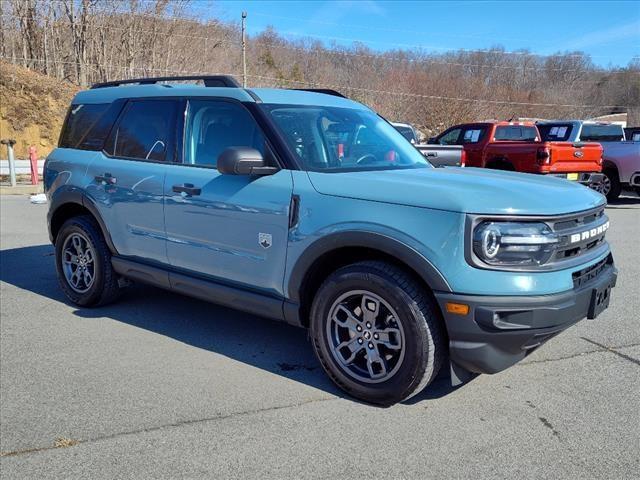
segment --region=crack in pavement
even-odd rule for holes
[[[55,444],[51,446],[37,447],[11,451],[0,452],[0,457],[10,457],[24,455],[62,448],[69,448],[76,445],[99,442],[125,436],[158,431],[166,429],[221,420],[248,415],[299,407],[313,403],[336,400],[341,397],[318,398],[292,404],[236,412],[225,415],[220,415],[198,419],[185,420],[141,429],[119,432],[107,435],[85,439],[75,439],[72,444]],[[563,357],[529,361],[529,362],[516,364],[516,366],[523,366],[565,360],[595,353],[613,353],[628,361],[640,365],[640,361],[613,349],[640,346],[640,343],[635,343],[613,347],[609,347],[584,337],[579,338],[598,347],[598,349],[574,354]],[[540,417],[541,421],[546,427],[548,422]],[[552,428],[554,435],[559,434]]]
[[[45,451],[63,448],[69,448],[76,445],[92,443],[136,434],[154,432],[162,430],[201,423],[211,422],[248,415],[299,407],[309,404],[327,401],[336,400],[341,397],[335,397],[318,398],[292,404],[236,412],[224,415],[219,415],[197,419],[184,420],[166,424],[129,431],[117,432],[111,434],[85,439],[75,439],[72,444],[55,444],[51,446],[37,447],[11,451],[0,452],[0,457],[12,457]]]
[[[604,350],[600,351],[607,351],[612,353],[620,357],[637,365],[640,365],[640,360],[634,358],[630,356],[623,353],[619,352],[615,349],[632,347],[640,344],[625,345],[616,347],[610,347],[599,343],[593,340],[589,339],[585,337],[579,337],[583,340],[599,347]]]
[[[525,362],[521,362],[515,365],[521,367],[536,364],[558,361],[574,358],[595,353],[611,352],[619,355],[628,360],[638,363],[636,360],[623,354],[614,350],[615,349],[626,348],[640,346],[640,343],[636,343],[621,345],[613,347],[608,347],[580,336],[580,338],[598,347],[598,349],[585,351],[561,357],[527,361]]]

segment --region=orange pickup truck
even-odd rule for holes
[[[466,154],[466,166],[507,170],[527,173],[548,174],[579,182],[597,190],[602,189],[602,147],[599,143],[583,142],[541,141],[541,136],[535,124],[531,122],[481,122],[453,126],[434,138],[430,139],[429,143],[445,145],[462,145]]]

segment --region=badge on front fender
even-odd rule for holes
[[[259,233],[258,241],[261,247],[265,249],[267,249],[271,247],[272,243],[272,235],[268,233]]]

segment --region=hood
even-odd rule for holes
[[[555,177],[476,168],[423,168],[419,169],[331,173],[309,172],[309,178],[315,189],[321,194],[458,212],[484,214],[553,215],[582,211],[604,204],[606,199],[600,194],[579,184]]]

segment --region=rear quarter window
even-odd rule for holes
[[[539,140],[537,127],[529,126],[500,126],[496,127],[494,138],[497,141],[537,141]]]
[[[580,136],[580,141],[620,141],[624,140],[624,133],[622,126],[618,125],[603,125],[583,124]]]
[[[59,142],[59,147],[64,148],[78,148],[92,128],[96,125],[98,121],[108,109],[111,104],[82,104],[71,106],[67,115],[61,134]],[[94,149],[85,147],[84,149]]]

